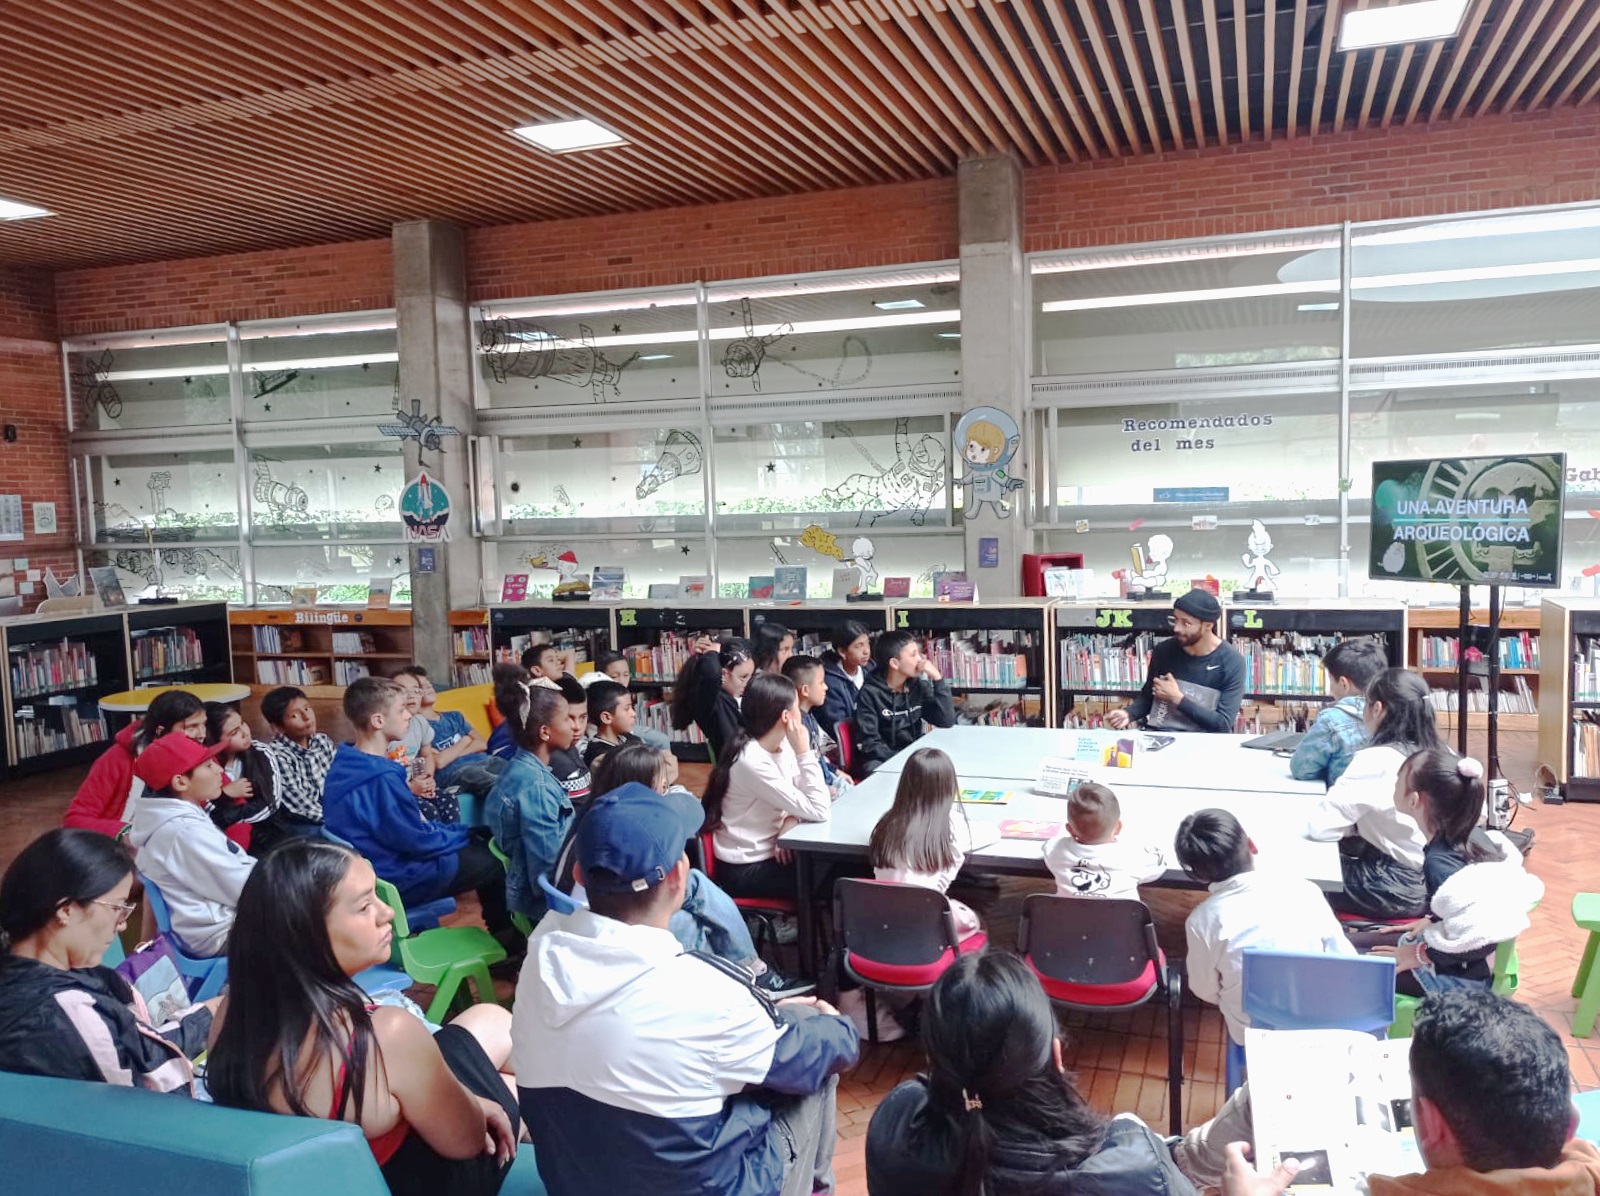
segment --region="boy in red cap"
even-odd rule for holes
[[[226,777],[216,758],[224,745],[208,747],[176,731],[151,742],[136,759],[133,769],[147,789],[136,802],[128,841],[137,853],[138,870],[160,893],[169,910],[172,932],[185,952],[198,957],[220,956],[225,950],[240,892],[255,861],[214,825],[206,808],[221,796]]]

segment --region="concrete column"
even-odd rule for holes
[[[445,222],[419,221],[395,225],[392,236],[401,412],[410,413],[417,402],[422,417],[459,430],[460,435],[442,437],[437,452],[422,448],[416,439],[403,442],[408,482],[424,469],[444,486],[451,500],[450,540],[434,547],[434,573],[420,573],[419,546],[411,547],[415,657],[441,685],[452,681],[452,657],[448,611],[478,604],[479,556],[471,528],[468,446],[474,427],[471,371],[473,367],[471,325],[466,298],[464,234],[459,226]]]
[[[963,410],[989,405],[1010,414],[1022,434],[1019,450],[1006,467],[1007,475],[1030,478],[1030,447],[1026,414],[1029,348],[1026,339],[1025,278],[1022,248],[1022,174],[1018,162],[1008,155],[963,160],[958,169],[962,328],[961,355]],[[1028,486],[1009,494],[1010,517],[1000,517],[991,505],[982,507],[977,517],[964,523],[967,575],[976,582],[981,600],[1020,596],[1020,557],[1033,543],[1024,518]],[[980,568],[980,538],[995,537],[999,542],[998,565],[991,568]],[[969,471],[961,456],[963,445],[952,445],[952,463],[958,477]]]

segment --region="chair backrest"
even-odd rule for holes
[[[561,891],[546,874],[541,873],[537,876],[537,881],[549,909],[562,914],[572,914],[578,910],[579,906],[572,896]]]
[[[848,719],[838,721],[835,726],[835,739],[838,745],[840,767],[847,773],[853,774],[854,765],[853,726]]]
[[[1151,913],[1142,901],[1067,897],[1050,894],[1033,894],[1026,898],[1019,926],[1018,948],[1041,974],[1054,980],[1083,985],[1124,984],[1139,978],[1160,958]]]
[[[703,873],[710,879],[715,880],[715,872],[714,831],[701,831],[698,837],[699,851],[701,859],[698,865]]]
[[[146,877],[141,873],[139,878],[145,893],[157,929],[160,933],[171,937],[171,925],[169,909],[158,888]]]
[[[434,708],[436,712],[459,712],[464,716],[477,734],[486,740],[494,728],[488,712],[493,704],[493,684],[481,684],[455,688],[439,693]]]
[[[1393,958],[1374,956],[1341,956],[1246,949],[1242,957],[1242,1005],[1253,1026],[1272,1030],[1337,1029],[1380,1032],[1393,1022],[1395,967]]]
[[[839,941],[842,949],[872,962],[901,966],[923,965],[939,961],[948,952],[956,951],[959,939],[948,898],[936,890],[903,883],[847,878],[836,881],[835,907]]]
[[[411,933],[403,901],[393,884],[381,878],[375,878],[375,888],[378,898],[391,908],[393,913],[392,934],[396,944],[409,937]]]

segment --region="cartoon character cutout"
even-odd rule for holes
[[[873,562],[875,546],[872,540],[864,536],[855,538],[851,545],[851,555],[843,563],[856,569],[860,579],[858,593],[872,593],[880,575]]]
[[[1020,432],[1014,419],[1007,413],[995,407],[978,407],[965,412],[956,425],[952,441],[968,471],[966,475],[955,479],[955,484],[970,487],[964,506],[966,520],[974,519],[985,505],[990,506],[997,517],[1008,518],[1013,510],[1006,496],[1023,486],[1023,479],[1007,473],[1005,467],[1013,458],[1020,444]]]
[[[1276,592],[1276,579],[1281,569],[1266,556],[1273,550],[1273,542],[1266,528],[1260,520],[1253,520],[1251,533],[1247,543],[1249,551],[1241,556],[1242,561],[1249,573],[1248,589],[1261,592]]]
[[[896,463],[878,474],[852,474],[837,486],[823,491],[823,496],[832,502],[846,502],[859,510],[856,525],[875,525],[878,519],[903,512],[908,514],[912,525],[921,526],[934,498],[944,486],[946,461],[943,444],[931,434],[924,434],[913,445],[909,432],[909,417],[895,420]]]
[[[1145,590],[1163,590],[1168,577],[1169,560],[1174,550],[1174,541],[1162,532],[1149,536],[1141,552],[1136,549],[1135,560],[1142,559],[1143,566],[1134,577]]]

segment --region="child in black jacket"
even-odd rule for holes
[[[951,727],[955,722],[951,688],[932,661],[923,656],[919,641],[908,631],[892,631],[881,636],[875,648],[876,670],[864,681],[852,719],[856,730],[854,750],[858,768],[867,774],[922,736],[924,721],[938,727]]]

